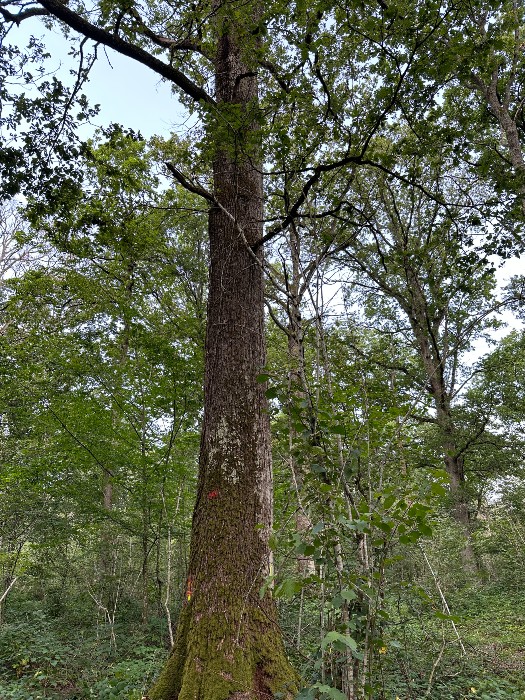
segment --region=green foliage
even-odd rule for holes
[[[104,138],[90,144],[90,156],[84,163],[85,190],[57,187],[51,199],[33,199],[30,212],[36,229],[23,231],[24,240],[39,236],[55,247],[53,264],[38,261],[23,275],[5,282],[8,300],[1,310],[5,331],[0,336],[0,412],[2,419],[0,490],[0,594],[18,576],[0,612],[5,666],[5,691],[45,697],[134,697],[143,692],[159,665],[167,633],[166,622],[157,621],[170,607],[175,617],[182,598],[198,444],[197,423],[200,408],[204,312],[206,297],[206,252],[199,215],[179,214],[172,191],[161,191],[152,170],[155,154],[136,136],[113,127]],[[21,593],[44,601],[45,618],[40,609],[4,620],[20,589]],[[63,638],[56,621],[77,633],[77,640]],[[158,627],[146,641],[140,637],[155,619]],[[174,323],[166,316],[166,307],[177,317]],[[128,634],[131,626],[138,626],[139,633]],[[105,671],[115,661],[114,675]],[[90,631],[80,638],[80,627]]]
[[[11,610],[10,620],[0,627],[0,690],[3,698],[15,699],[32,697],[36,700],[43,698],[74,698],[81,700],[92,698],[103,698],[107,700],[136,700],[140,698],[156,673],[164,651],[157,646],[144,646],[141,634],[133,633],[131,629],[121,626],[118,645],[122,660],[115,660],[109,647],[94,627],[90,627],[84,618],[80,626],[70,625],[68,631],[64,627],[68,617],[64,614],[58,619],[49,615],[38,605],[19,602]]]
[[[474,370],[480,377],[472,388],[465,354],[498,326],[492,252],[506,256],[523,249],[523,9],[518,3],[380,2],[307,2],[225,5],[158,2],[139,7],[103,0],[89,9],[67,6],[111,37],[163,58],[165,70],[182,71],[201,90],[211,84],[218,39],[226,37],[249,72],[237,77],[230,101],[190,107],[202,116],[195,144],[155,138],[152,143],[115,124],[80,144],[75,127],[95,114],[78,91],[88,74],[83,65],[73,92],[45,72],[45,49],[32,39],[26,53],[0,38],[1,194],[26,193],[29,230],[17,234],[20,245],[37,240],[48,257],[13,279],[2,281],[0,340],[0,596],[17,577],[2,606],[0,624],[1,697],[138,699],[149,684],[167,637],[167,617],[176,615],[185,594],[186,565],[201,416],[207,267],[206,208],[194,192],[212,186],[211,163],[220,154],[266,170],[265,218],[276,226],[266,268],[272,314],[289,342],[272,330],[269,369],[256,368],[271,405],[276,469],[275,568],[268,580],[306,685],[299,698],[348,698],[351,668],[354,695],[382,700],[514,699],[523,695],[521,603],[511,595],[523,589],[524,518],[523,447],[524,335],[512,333]],[[452,477],[458,477],[477,569],[466,571],[462,558],[465,530],[450,522]],[[169,189],[160,175],[167,159],[188,173],[188,192]],[[337,312],[318,301],[340,276]],[[260,99],[242,100],[244,80],[258,77]],[[29,5],[2,2],[2,22],[13,22],[9,8],[24,12]],[[516,281],[510,303],[520,306],[522,293]],[[442,468],[454,456],[457,474]],[[239,194],[230,216],[244,205]]]
[[[341,691],[336,688],[320,682],[317,682],[308,688],[302,691],[296,696],[296,700],[312,700],[315,698],[330,698],[333,700],[343,700],[347,697]]]
[[[139,700],[151,685],[158,671],[159,664],[163,658],[157,647],[138,647],[135,652],[139,658],[129,659],[111,665],[108,669],[108,676],[96,682],[90,687],[88,697],[103,700]]]

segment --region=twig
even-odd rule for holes
[[[437,576],[433,569],[427,556],[421,545],[418,545],[428,566],[442,601],[444,609],[449,616],[451,615],[449,607],[441,587],[438,580]],[[466,651],[456,626],[454,620],[450,619],[451,623],[458,640],[460,646],[462,651],[462,654],[466,656]]]
[[[14,577],[7,588],[4,592],[0,598],[0,605],[2,604],[5,599],[18,578],[19,577]]]

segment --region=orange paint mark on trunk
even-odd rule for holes
[[[186,589],[186,601],[190,603],[193,593],[193,581],[192,577],[188,577]]]

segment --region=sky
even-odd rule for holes
[[[174,131],[179,131],[183,128],[185,113],[168,83],[160,79],[149,69],[126,57],[99,46],[97,60],[91,72],[89,82],[85,84],[83,91],[87,96],[91,105],[100,104],[100,112],[94,123],[100,126],[115,122],[141,133],[146,139],[155,134],[167,136]],[[47,31],[38,17],[23,21],[19,28],[13,28],[8,37],[10,42],[24,48],[31,35],[42,39],[52,57],[48,61],[49,70],[57,70],[57,75],[65,83],[71,85],[74,78],[68,74],[69,69],[78,67],[75,60],[68,56],[68,41],[57,29]]]

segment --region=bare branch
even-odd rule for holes
[[[209,59],[210,58],[204,51],[201,45],[188,39],[182,40],[174,40],[156,33],[147,26],[142,18],[136,8],[132,7],[130,13],[134,19],[138,22],[144,35],[157,45],[163,48],[167,48],[171,51],[181,50],[186,51],[194,51]]]
[[[16,24],[19,26],[22,21],[28,18],[36,16],[45,16],[49,14],[49,11],[39,8],[33,8],[23,11],[21,11],[16,15],[12,13],[3,7],[0,7],[0,13],[4,18],[7,22],[11,22]]]
[[[214,196],[200,185],[192,182],[187,179],[182,172],[180,172],[171,162],[166,162],[165,165],[180,185],[184,187],[188,191],[194,194],[196,194],[202,197],[208,201],[215,207],[220,207]]]
[[[312,188],[320,179],[323,173],[332,171],[350,164],[358,164],[364,162],[361,155],[355,155],[353,156],[347,156],[337,161],[318,165],[313,169],[313,173],[304,185],[297,199],[287,214],[279,225],[270,231],[252,246],[252,250],[256,250],[262,245],[276,236],[287,228],[297,216],[300,208],[306,200],[309,192]]]
[[[13,586],[18,579],[18,577],[14,577],[11,581],[9,585],[0,598],[0,606],[2,603],[5,599]]]

